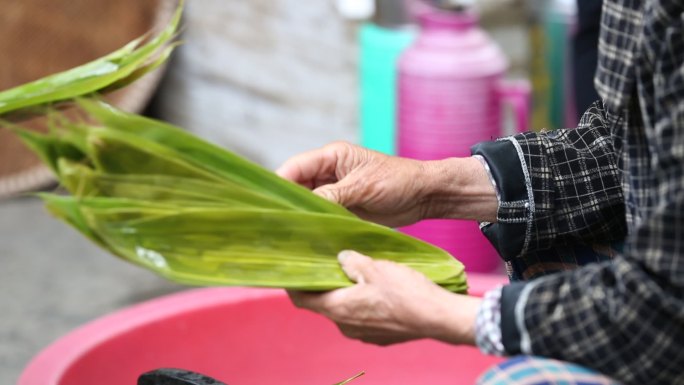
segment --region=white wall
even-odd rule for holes
[[[357,141],[357,115],[356,24],[343,20],[336,12],[330,0],[188,0],[185,18],[184,45],[179,48],[170,67],[155,108],[162,118],[193,131],[270,168],[275,168],[290,156],[302,151],[321,146],[333,140]],[[510,20],[519,20],[520,16],[511,18],[511,7],[493,7],[501,17],[493,18],[493,36],[503,38],[502,45],[518,68],[526,56],[523,28]],[[505,26],[499,20],[506,20]]]

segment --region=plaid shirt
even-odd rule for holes
[[[554,273],[528,282],[516,282],[488,293],[478,318],[477,337],[481,347],[491,352],[537,355],[573,362],[598,370],[626,384],[684,384],[684,2],[672,0],[604,0],[596,87],[603,100],[587,110],[577,129],[523,134],[475,146],[473,152],[485,158],[499,190],[500,204],[497,222],[482,229],[509,264],[522,259],[530,263],[539,255],[574,244],[608,243],[625,238],[624,250],[609,261],[592,263],[575,270]]]

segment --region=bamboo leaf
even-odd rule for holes
[[[396,261],[422,272],[436,283],[461,291],[465,291],[463,266],[444,251],[393,230],[358,219],[327,214],[277,210],[193,206],[189,207],[173,201],[161,203],[110,198],[70,198],[77,202],[87,226],[119,256],[181,283],[197,285],[231,285],[273,287],[303,290],[324,290],[348,286],[352,284],[341,269],[335,257],[340,250],[353,249],[375,258]]]
[[[55,216],[63,220],[72,226],[92,241],[102,247],[107,249],[106,245],[92,229],[88,225],[82,214],[78,201],[70,197],[65,197],[53,194],[43,194],[37,194],[45,203],[47,209]]]
[[[143,44],[144,37],[138,38],[110,54],[82,65],[63,72],[51,75],[11,89],[0,92],[0,115],[10,112],[24,118],[26,114],[21,111],[40,111],[39,106],[65,101],[80,96],[89,95],[107,88],[107,92],[113,90],[115,84],[125,85],[154,69],[169,56],[173,45],[160,53],[159,59],[155,59],[155,54],[172,40],[177,30],[180,19],[183,1],[181,1],[172,19],[161,33]]]
[[[52,212],[116,255],[180,283],[195,285],[231,285],[273,287],[303,290],[326,290],[352,285],[334,257],[340,250],[353,249],[372,257],[401,263],[421,272],[439,285],[456,292],[467,290],[463,266],[445,251],[388,228],[364,221],[343,210],[338,214],[316,204],[317,197],[305,189],[290,189],[284,197],[281,189],[269,190],[247,181],[274,181],[287,187],[290,183],[224,150],[217,149],[175,127],[121,113],[98,103],[97,108],[112,111],[115,118],[107,117],[102,127],[59,121],[49,135],[29,134],[46,161],[54,165],[62,183],[75,197],[45,199]],[[230,172],[220,172],[217,167],[223,154],[234,160]],[[200,159],[214,159],[210,167]],[[186,143],[195,141],[191,152]],[[206,158],[196,154],[212,153]],[[259,179],[253,176],[254,169],[259,175]]]
[[[85,160],[86,156],[82,150],[70,140],[61,136],[52,134],[42,134],[31,130],[14,127],[9,128],[20,138],[22,142],[36,154],[41,160],[45,164],[56,174],[58,174],[58,168],[57,163],[59,159],[68,159],[76,162]]]
[[[225,207],[247,207],[281,209],[291,209],[291,207],[252,190],[247,189],[239,185],[209,183],[201,180],[163,175],[119,174],[109,174],[99,172],[82,164],[62,159],[58,163],[60,179],[63,185],[76,197],[94,197],[92,196],[123,198],[153,201],[182,201],[199,204],[206,204],[221,205]]]
[[[79,105],[85,110],[109,129],[122,131],[131,134],[140,142],[145,139],[176,150],[176,157],[184,159],[209,171],[213,174],[234,182],[272,196],[277,199],[288,202],[294,206],[319,212],[327,212],[339,215],[354,216],[342,207],[315,195],[305,188],[285,180],[260,166],[215,145],[209,143],[183,130],[169,124],[140,116],[126,113],[104,103],[91,100],[80,100]]]

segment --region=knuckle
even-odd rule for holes
[[[340,190],[344,189],[342,188],[344,187],[334,188],[329,188],[322,191],[326,198],[332,201],[336,202],[340,202],[341,197],[342,195]]]
[[[348,168],[361,164],[368,160],[371,152],[364,148],[346,141],[337,141],[330,144],[328,150],[333,152],[336,156],[338,160]]]
[[[373,199],[377,194],[377,182],[367,177],[358,177],[354,179],[354,183],[349,185],[348,189],[358,194],[360,202],[367,203]]]
[[[325,151],[331,151],[339,154],[344,152],[353,151],[355,147],[356,146],[346,141],[338,140],[339,141],[334,141],[324,146]]]

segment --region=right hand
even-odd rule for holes
[[[404,226],[428,218],[456,218],[486,220],[495,219],[497,201],[494,190],[481,164],[473,158],[452,158],[441,161],[421,161],[389,156],[344,142],[336,142],[319,149],[298,155],[285,162],[277,171],[278,175],[312,189],[316,194],[346,207],[361,218],[392,227]]]
[[[288,293],[295,306],[319,313],[334,321],[345,336],[381,346],[422,338],[431,338],[454,344],[475,344],[475,322],[481,299],[473,297],[452,293],[438,286],[422,274],[404,265],[385,260],[376,260],[352,251],[343,251],[337,255],[343,270],[356,285],[327,292],[312,292],[290,291]]]

